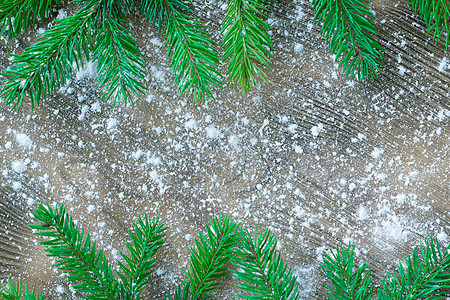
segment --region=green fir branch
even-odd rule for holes
[[[446,299],[450,292],[450,243],[446,249],[442,249],[437,239],[430,238],[429,240],[425,240],[425,246],[421,245],[419,249],[414,249],[413,254],[405,259],[406,268],[400,263],[397,271],[392,274],[388,273],[385,281],[384,279],[382,288],[378,290],[378,299],[430,299]]]
[[[186,94],[193,91],[193,102],[205,101],[207,98],[214,99],[212,88],[213,86],[222,87],[220,79],[221,75],[217,68],[219,61],[218,55],[214,47],[215,43],[204,30],[205,26],[204,22],[198,20],[190,15],[191,11],[190,3],[177,0],[143,0],[141,4],[141,10],[145,13],[147,18],[153,26],[157,25],[160,33],[163,33],[166,40],[165,46],[168,50],[168,58],[175,77],[175,81],[181,94]]]
[[[59,6],[60,4],[60,0],[1,0],[0,5],[0,35],[2,36],[7,30],[8,34],[8,39],[13,39],[26,30],[30,25],[35,26],[38,21],[48,17],[49,16],[54,5]]]
[[[261,0],[229,0],[226,14],[223,21],[222,30],[222,46],[225,50],[222,60],[226,62],[229,58],[228,71],[229,81],[240,86],[242,93],[251,90],[253,85],[257,85],[256,77],[261,77],[267,84],[267,77],[262,69],[262,65],[270,69],[270,61],[268,57],[272,54],[267,50],[273,48],[271,37],[267,31],[271,28],[261,18],[265,17],[262,11],[267,10]]]
[[[182,286],[182,284],[179,284],[176,289],[176,290],[172,297],[169,291],[165,294],[163,296],[163,300],[191,300],[189,292],[190,290],[190,284],[191,283],[187,282]]]
[[[8,284],[6,285],[0,285],[0,299],[5,300],[21,300],[23,295],[23,300],[44,300],[43,295],[41,295],[34,290],[34,288],[30,293],[26,285],[23,292],[22,287],[22,283],[19,281],[15,286],[9,277],[8,280]]]
[[[118,275],[121,279],[125,289],[127,297],[127,299],[139,299],[139,295],[151,273],[151,271],[157,259],[153,258],[164,242],[164,232],[167,228],[163,227],[164,222],[159,222],[159,218],[154,218],[150,221],[146,214],[143,219],[139,216],[137,225],[133,223],[134,229],[134,233],[130,231],[128,233],[132,243],[127,242],[126,245],[131,255],[127,256],[120,251],[120,255],[125,259],[126,264],[118,262],[121,269],[125,275],[119,274]]]
[[[0,97],[3,97],[6,105],[13,104],[13,109],[20,109],[24,98],[28,95],[31,101],[32,109],[39,106],[40,99],[51,94],[58,88],[66,84],[74,69],[72,65],[74,61],[83,65],[83,55],[89,59],[89,52],[88,45],[92,43],[90,25],[97,9],[101,6],[102,1],[98,0],[93,0],[89,2],[73,16],[65,18],[45,32],[38,42],[29,47],[20,55],[13,55],[14,59],[12,65],[0,74],[6,77],[6,82],[1,86]]]
[[[131,32],[120,24],[121,22],[126,23],[125,19],[114,18],[110,16],[105,16],[98,26],[95,45],[92,56],[98,62],[98,66],[97,70],[98,74],[97,82],[100,89],[105,91],[101,97],[106,101],[113,98],[113,108],[117,102],[120,107],[121,101],[126,107],[129,98],[132,104],[132,93],[139,97],[147,88],[140,82],[145,75],[142,54]]]
[[[323,21],[321,32],[330,42],[331,52],[336,55],[336,59],[343,57],[338,67],[342,66],[345,77],[350,77],[351,81],[355,76],[359,80],[376,77],[378,72],[378,69],[382,62],[382,51],[384,48],[375,40],[374,35],[378,34],[375,29],[374,25],[367,17],[373,18],[375,17],[368,7],[368,0],[313,0],[313,6],[315,10],[315,19],[319,23]]]
[[[276,247],[277,241],[275,236],[271,234],[269,230],[262,231],[257,236],[257,229],[255,225],[255,236],[253,240],[247,228],[241,229],[240,236],[240,241],[232,259],[232,262],[239,270],[233,270],[233,276],[242,282],[236,285],[249,294],[239,296],[245,299],[265,299],[269,300],[288,299],[300,299],[298,292],[298,286],[296,283],[296,277],[291,269],[287,269],[287,265],[283,263],[281,255],[276,252]]]
[[[212,297],[211,293],[219,286],[218,280],[226,275],[227,268],[224,266],[229,260],[232,249],[238,240],[236,230],[239,225],[230,220],[228,216],[222,217],[213,216],[209,225],[206,225],[206,236],[200,231],[199,238],[194,240],[196,247],[191,248],[189,271],[184,272],[187,277],[185,284],[189,282],[189,291],[192,299],[206,299]]]
[[[450,3],[446,0],[410,0],[411,5],[414,13],[419,14],[420,16],[425,22],[428,29],[428,34],[433,33],[433,40],[437,43],[440,38],[444,33],[447,35],[446,40],[446,48],[448,48],[450,41],[449,28],[450,30]]]
[[[321,267],[327,277],[331,282],[333,286],[325,285],[328,290],[327,293],[330,299],[340,300],[343,299],[361,300],[370,299],[373,292],[373,288],[371,285],[371,270],[367,268],[367,263],[365,263],[358,269],[354,271],[354,245],[349,244],[349,245],[346,249],[338,245],[336,251],[330,251],[330,256],[325,250],[323,253],[323,261]]]
[[[91,238],[89,232],[85,237],[83,228],[80,233],[80,231],[71,218],[65,211],[63,205],[56,205],[54,210],[49,204],[45,206],[41,204],[32,212],[35,218],[44,223],[43,225],[28,225],[33,229],[40,230],[34,234],[40,236],[44,236],[51,239],[42,242],[50,256],[57,258],[57,262],[54,266],[58,267],[61,271],[67,274],[66,277],[69,281],[78,282],[73,287],[78,291],[84,293],[84,299],[114,299],[119,287],[115,278],[112,273],[111,266],[101,250],[96,253],[96,242],[91,243]]]

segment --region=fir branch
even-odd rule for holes
[[[91,244],[91,240],[89,232],[84,238],[84,230],[80,231],[71,218],[65,211],[63,205],[56,205],[54,211],[47,203],[47,206],[40,204],[33,212],[34,217],[46,225],[29,225],[30,228],[39,230],[36,235],[48,237],[50,240],[39,242],[45,246],[49,255],[58,258],[55,266],[68,275],[65,277],[70,281],[79,281],[73,286],[77,291],[85,293],[85,299],[114,299],[118,289],[118,285],[114,276],[113,277],[111,266],[101,250],[96,254],[96,241]]]
[[[323,263],[321,266],[327,278],[329,278],[333,286],[324,285],[328,290],[329,299],[334,299],[338,300],[343,299],[357,299],[359,300],[370,299],[372,295],[373,289],[371,285],[371,271],[369,268],[366,272],[367,267],[367,263],[365,263],[357,270],[353,272],[354,264],[354,245],[349,244],[346,250],[338,245],[337,246],[336,252],[331,251],[331,257],[325,250],[323,253]]]
[[[321,32],[327,39],[331,39],[330,44],[331,52],[336,55],[336,60],[342,56],[339,67],[343,67],[344,75],[352,80],[355,76],[360,80],[372,77],[377,76],[378,68],[381,64],[382,51],[383,49],[373,36],[378,34],[373,23],[366,18],[369,17],[374,18],[374,16],[367,6],[368,0],[313,0],[313,4],[315,11],[315,19],[319,23],[323,20],[323,25]]]
[[[440,247],[437,239],[430,238],[430,240],[425,240],[425,247],[420,245],[420,253],[417,248],[413,250],[413,254],[405,259],[406,269],[400,263],[397,271],[392,274],[388,273],[385,281],[384,279],[382,288],[378,290],[378,299],[443,299],[450,294],[450,243],[445,250]]]
[[[257,85],[256,77],[260,77],[267,83],[267,77],[262,69],[257,65],[263,65],[270,69],[268,56],[271,55],[268,49],[273,49],[272,41],[268,32],[270,26],[260,19],[265,16],[261,11],[267,10],[261,0],[229,0],[228,5],[227,12],[224,18],[222,28],[222,46],[225,50],[223,57],[223,61],[230,59],[228,67],[228,71],[229,81],[233,81],[235,85],[239,85],[243,93],[251,90],[253,85]]]
[[[266,299],[270,300],[287,299],[300,299],[298,292],[298,286],[296,283],[296,278],[291,269],[287,270],[287,266],[283,262],[280,254],[275,251],[277,242],[275,236],[271,234],[269,230],[261,231],[258,238],[256,225],[255,228],[255,239],[252,238],[247,228],[241,229],[240,236],[240,241],[232,259],[232,263],[242,270],[233,270],[233,276],[244,283],[236,284],[241,289],[252,295],[237,295],[245,299]]]
[[[181,288],[182,284],[179,284],[173,296],[172,297],[170,293],[168,290],[167,295],[163,295],[163,300],[188,300],[190,299],[189,292],[190,283],[188,282],[187,282],[183,285],[183,289],[182,286]]]
[[[441,36],[445,33],[447,34],[446,41],[446,48],[448,48],[450,41],[449,28],[450,30],[450,3],[446,0],[410,0],[411,5],[414,13],[419,14],[420,16],[425,22],[428,29],[428,34],[433,33],[433,40],[437,43]]]
[[[58,88],[66,84],[68,79],[73,73],[72,62],[80,62],[82,67],[83,55],[89,59],[88,40],[90,40],[91,34],[89,27],[95,13],[102,4],[100,0],[92,0],[85,4],[85,6],[73,16],[69,16],[45,32],[38,42],[29,47],[20,55],[13,55],[14,59],[13,64],[0,75],[6,76],[6,82],[1,86],[0,97],[3,97],[6,105],[13,104],[13,109],[20,109],[22,103],[28,91],[31,102],[32,108],[39,106],[40,99],[51,94]]]
[[[153,267],[156,261],[153,257],[164,242],[163,237],[166,235],[162,233],[168,228],[163,228],[164,222],[159,222],[159,218],[153,218],[151,222],[146,214],[143,219],[139,216],[138,220],[138,224],[133,224],[135,232],[133,234],[130,230],[129,233],[132,243],[127,242],[126,244],[131,256],[127,256],[120,251],[120,255],[124,258],[126,265],[120,262],[118,262],[121,269],[125,275],[119,274],[120,279],[121,278],[127,294],[127,299],[139,299],[140,292],[143,289],[147,279],[150,275]]]
[[[2,0],[0,3],[0,35],[4,34],[7,29],[8,33],[8,39],[13,39],[26,30],[31,25],[35,26],[38,20],[46,18],[50,15],[51,11],[53,5],[60,5],[60,0]]]
[[[15,286],[9,277],[8,280],[8,284],[6,285],[0,285],[0,299],[5,300],[21,300],[22,298],[22,283],[19,281]],[[28,290],[27,286],[25,286],[23,297],[24,300],[43,300],[43,296],[38,293],[33,289],[30,294]]]
[[[98,70],[99,75],[97,81],[100,89],[105,91],[101,98],[107,100],[113,98],[113,108],[116,103],[120,106],[122,100],[126,107],[128,98],[133,105],[131,98],[133,92],[138,97],[147,88],[140,82],[144,76],[144,62],[136,41],[133,37],[131,31],[123,27],[119,22],[127,22],[123,19],[115,18],[106,15],[99,23],[95,40],[96,42],[93,52],[93,59],[98,62]]]
[[[168,57],[170,61],[170,65],[175,75],[175,81],[181,94],[186,94],[193,91],[193,102],[204,101],[208,98],[213,99],[212,87],[215,86],[221,87],[220,74],[217,68],[219,61],[218,55],[213,47],[214,43],[213,41],[204,30],[204,23],[189,15],[191,12],[190,4],[179,0],[143,0],[141,4],[141,8],[152,25],[157,24],[159,31],[164,33],[166,41],[165,46],[168,50]]]
[[[212,297],[211,293],[217,288],[219,279],[226,275],[227,268],[224,267],[225,263],[229,261],[230,252],[238,240],[236,230],[238,226],[234,221],[230,221],[229,216],[221,217],[214,216],[210,221],[210,226],[206,226],[206,236],[200,231],[199,238],[195,240],[196,249],[191,248],[190,261],[190,266],[188,272],[184,272],[187,278],[185,284],[189,283],[189,290],[192,299],[206,299]]]

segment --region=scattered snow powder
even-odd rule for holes
[[[372,158],[377,159],[384,153],[384,150],[383,149],[375,148],[374,149],[371,153]]]
[[[220,138],[222,134],[220,130],[215,127],[216,126],[211,125],[205,129],[207,134],[207,137],[212,139],[216,139]]]
[[[67,17],[67,12],[63,9],[59,9],[58,12],[58,14],[56,18],[58,20],[60,20]]]
[[[305,12],[304,14],[302,7],[298,6],[296,8],[296,20],[299,21],[305,16]]]
[[[151,43],[156,46],[160,46],[159,47],[163,46],[163,43],[157,38],[152,38],[151,40],[150,38],[150,43]]]
[[[323,130],[324,126],[322,123],[320,123],[317,125],[312,127],[311,130],[313,136],[316,137],[317,137],[322,130]]]
[[[357,216],[358,220],[364,220],[368,218],[369,216],[369,215],[366,208],[364,206],[360,205],[357,211]]]
[[[326,88],[330,88],[331,86],[331,84],[327,81],[323,81],[324,85]]]
[[[16,173],[21,173],[25,172],[27,168],[24,162],[20,160],[19,160],[12,162],[12,167],[13,171],[18,172]]]
[[[86,63],[85,63],[84,67],[76,73],[76,79],[78,80],[82,80],[90,78],[95,78],[97,75],[97,63],[95,63],[90,61]]]
[[[87,208],[87,212],[90,213],[94,211],[95,210],[95,206],[93,205],[89,205]]]
[[[297,145],[293,145],[294,150],[297,154],[301,154],[303,153],[303,149],[299,146]]]
[[[118,126],[118,122],[117,120],[113,118],[109,118],[107,121],[107,130],[110,130],[116,128]]]
[[[446,69],[447,63],[447,58],[445,57],[443,57],[439,64],[438,68],[436,69],[440,72],[444,71]]]
[[[81,110],[81,114],[78,116],[78,120],[80,121],[84,121],[86,117],[86,115],[90,108],[89,109],[89,105],[84,105]]]
[[[193,119],[188,120],[190,121],[185,122],[185,124],[184,125],[187,130],[196,128],[197,126],[197,122]]]
[[[304,45],[299,43],[296,43],[294,46],[294,53],[299,54],[301,54],[302,53],[304,49]]]
[[[12,147],[12,143],[10,142],[6,142],[5,145],[6,150],[7,149],[11,149]]]
[[[60,293],[64,293],[64,290],[63,286],[59,285],[56,287],[56,292]]]
[[[445,232],[441,231],[441,232],[437,234],[437,239],[441,241],[447,242],[448,240],[448,236]]]
[[[294,124],[290,124],[287,129],[290,133],[294,133],[298,126],[299,125]]]
[[[233,147],[236,147],[238,145],[239,141],[239,137],[235,135],[230,135],[228,140],[229,144]]]
[[[399,73],[402,77],[405,73],[406,69],[402,66],[398,66],[397,69],[398,67]]]
[[[96,102],[93,104],[92,104],[90,109],[94,112],[96,112],[100,113],[101,111],[101,106],[99,102],[98,101]]]
[[[398,194],[399,195],[395,196],[395,199],[398,204],[404,204],[407,198],[405,194]]]
[[[294,207],[294,211],[296,215],[298,218],[302,218],[306,213],[304,209],[303,209],[299,206],[298,205]]]
[[[132,155],[131,155],[134,159],[139,160],[139,158],[143,155],[143,151],[140,149],[136,150],[138,151],[132,153]]]
[[[16,133],[16,140],[20,146],[24,147],[25,148],[29,148],[31,147],[33,142],[32,141],[27,135],[22,133],[18,133],[17,135]]]
[[[21,182],[14,182],[13,185],[13,189],[16,190],[16,191],[21,189],[22,187],[22,186]]]

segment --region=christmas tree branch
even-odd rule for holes
[[[260,12],[266,10],[263,4],[260,0],[229,0],[228,5],[227,12],[224,18],[222,28],[222,46],[225,50],[223,57],[223,61],[230,59],[228,69],[229,81],[233,81],[235,85],[239,85],[242,92],[250,91],[253,85],[257,85],[256,79],[257,75],[267,82],[267,77],[264,72],[257,64],[261,64],[270,69],[268,56],[271,55],[268,49],[273,49],[272,41],[268,32],[271,27],[262,21],[260,17],[266,17]]]
[[[4,34],[7,29],[8,33],[8,39],[13,39],[26,30],[31,24],[35,26],[39,18],[42,20],[50,15],[53,5],[60,5],[60,0],[2,0],[0,3],[0,35]]]
[[[383,283],[382,289],[378,289],[378,299],[445,299],[446,294],[448,297],[450,290],[450,244],[446,249],[442,249],[437,240],[430,239],[425,241],[425,247],[420,245],[420,253],[417,248],[413,250],[413,254],[405,259],[406,270],[400,263],[397,271],[392,274],[388,273],[386,280]]]
[[[144,218],[138,217],[138,224],[133,224],[135,233],[129,232],[132,243],[127,242],[126,245],[131,255],[127,256],[120,252],[126,263],[126,265],[120,262],[119,265],[125,275],[119,274],[125,288],[127,299],[137,299],[147,280],[156,261],[153,257],[164,242],[163,238],[166,234],[162,233],[168,228],[163,228],[164,222],[159,222],[159,218],[154,218],[150,221],[146,214]]]
[[[410,0],[414,13],[419,14],[421,18],[425,21],[428,29],[428,34],[433,33],[433,39],[436,43],[445,32],[447,34],[446,41],[446,47],[448,48],[450,41],[449,28],[450,30],[450,6],[448,0]]]
[[[23,293],[22,288],[22,282],[18,282],[15,286],[9,277],[8,279],[8,284],[6,285],[0,285],[0,299],[5,300],[21,300],[23,295],[23,300],[43,300],[43,295],[41,295],[33,290],[29,292],[27,287],[26,285]]]
[[[323,262],[321,266],[325,274],[330,280],[333,286],[325,285],[328,290],[329,299],[356,299],[360,300],[371,299],[373,288],[371,285],[371,269],[367,270],[367,263],[363,264],[358,270],[354,271],[354,246],[350,245],[345,249],[337,245],[336,253],[332,251],[330,256],[325,250],[323,253]]]
[[[65,211],[64,207],[56,205],[54,211],[47,203],[47,206],[39,205],[33,212],[34,217],[43,223],[43,225],[30,225],[30,228],[39,230],[36,235],[48,237],[50,240],[39,242],[45,246],[49,256],[57,257],[57,263],[54,265],[67,274],[66,278],[70,281],[81,281],[73,286],[77,291],[87,293],[83,296],[87,299],[114,299],[118,289],[118,285],[114,276],[113,277],[111,266],[101,250],[96,254],[96,245],[95,240],[91,245],[91,240],[89,232],[84,238],[84,230],[80,231],[71,218]]]
[[[321,32],[327,39],[331,39],[330,46],[332,53],[336,55],[336,60],[342,56],[339,67],[343,67],[344,74],[352,80],[355,76],[360,80],[370,77],[377,76],[378,68],[381,64],[382,48],[372,35],[377,35],[374,24],[366,18],[369,17],[374,18],[374,16],[367,6],[368,0],[313,0],[313,4],[315,11],[315,18],[319,24],[323,20],[323,25]]]
[[[271,234],[268,229],[259,233],[259,238],[256,234],[257,230],[255,226],[255,238],[253,239],[246,228],[240,230],[240,241],[232,259],[233,265],[241,269],[233,270],[234,277],[241,281],[237,286],[252,295],[238,295],[245,299],[299,299],[298,286],[295,282],[296,278],[291,269],[287,270],[287,266],[283,262],[280,255],[275,252],[277,242],[275,236]]]
[[[178,90],[183,94],[188,94],[192,89],[194,102],[203,101],[207,98],[213,98],[212,87],[215,86],[221,87],[220,74],[216,67],[219,63],[219,59],[215,49],[213,48],[214,42],[203,29],[205,27],[204,23],[189,15],[191,9],[188,3],[178,0],[143,0],[141,3],[141,8],[152,25],[157,25],[160,33],[164,32],[164,36],[166,40],[165,46],[168,50],[168,57],[170,61],[170,65],[175,75],[175,81],[178,86]]]

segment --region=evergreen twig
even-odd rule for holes
[[[313,4],[315,11],[315,18],[319,24],[323,20],[321,32],[327,39],[331,39],[330,44],[331,52],[336,55],[336,60],[341,56],[343,57],[338,67],[342,66],[344,74],[352,80],[355,76],[360,80],[370,77],[377,76],[378,68],[381,64],[381,59],[383,47],[377,42],[373,36],[378,34],[373,23],[367,19],[367,17],[374,18],[375,17],[368,7],[368,0],[313,0]]]
[[[323,262],[321,266],[325,274],[330,280],[333,286],[325,285],[328,290],[329,299],[334,299],[338,300],[343,299],[356,299],[361,300],[370,299],[372,295],[373,289],[371,285],[371,270],[367,268],[367,263],[365,263],[358,269],[354,272],[354,245],[349,244],[346,250],[338,245],[337,246],[336,252],[331,251],[331,256],[325,250],[323,253]]]
[[[126,263],[126,264],[119,262],[119,265],[124,274],[119,274],[125,289],[127,299],[137,299],[147,280],[156,261],[154,257],[156,253],[162,245],[165,234],[163,233],[167,228],[163,227],[164,222],[159,222],[159,218],[154,218],[150,221],[146,214],[144,218],[138,217],[138,224],[133,224],[135,233],[129,232],[132,243],[127,242],[126,245],[131,255],[127,256],[121,252],[120,253]]]
[[[22,287],[22,283],[19,281],[15,286],[9,277],[7,285],[0,284],[0,299],[7,300],[21,300],[23,295],[23,300],[44,300],[43,295],[42,295],[38,293],[33,289],[30,294],[26,285],[23,292]]]
[[[8,33],[8,39],[13,39],[26,30],[31,25],[35,27],[37,20],[47,18],[50,14],[54,5],[59,6],[60,4],[60,0],[2,0],[0,3],[0,37],[7,31]]]
[[[91,239],[90,234],[84,235],[84,229],[80,231],[62,205],[56,205],[54,210],[48,204],[45,206],[41,204],[33,211],[34,217],[44,223],[44,225],[29,225],[30,228],[40,230],[34,234],[40,236],[44,236],[50,238],[49,240],[41,241],[49,255],[58,258],[55,266],[68,275],[65,277],[70,281],[79,282],[74,285],[75,289],[80,292],[85,293],[85,299],[113,299],[118,292],[119,286],[112,272],[111,266],[101,250],[96,253],[96,242],[91,243]]]
[[[267,77],[263,70],[257,65],[262,65],[270,69],[270,62],[268,58],[272,54],[268,51],[273,48],[272,41],[268,31],[271,27],[262,20],[265,16],[262,12],[267,10],[264,5],[264,1],[258,0],[228,0],[228,4],[227,11],[222,24],[222,46],[225,50],[223,57],[223,61],[230,59],[228,66],[228,71],[229,81],[240,86],[242,93],[251,90],[253,85],[257,85],[256,77],[260,77],[267,83]]]
[[[260,299],[275,300],[288,299],[293,300],[300,299],[296,282],[296,277],[291,269],[288,270],[281,257],[276,251],[276,237],[270,233],[268,229],[260,232],[259,237],[257,234],[257,229],[255,225],[255,235],[254,240],[246,228],[241,229],[240,234],[240,241],[232,259],[233,264],[241,270],[232,270],[234,277],[241,281],[237,286],[251,295],[237,295],[245,299]]]
[[[445,299],[445,297],[450,295],[450,244],[446,249],[442,249],[437,239],[430,238],[429,240],[425,240],[425,246],[421,245],[419,249],[414,249],[412,255],[405,258],[406,268],[400,263],[397,271],[392,274],[388,273],[385,281],[384,279],[382,288],[378,290],[378,298],[387,300],[394,299]]]
[[[449,32],[450,26],[450,3],[446,0],[410,0],[411,5],[414,13],[419,14],[421,18],[425,21],[429,34],[433,31],[433,40],[437,43],[440,38],[444,33],[447,34],[446,41],[446,47],[448,48],[450,41],[450,36]]]

